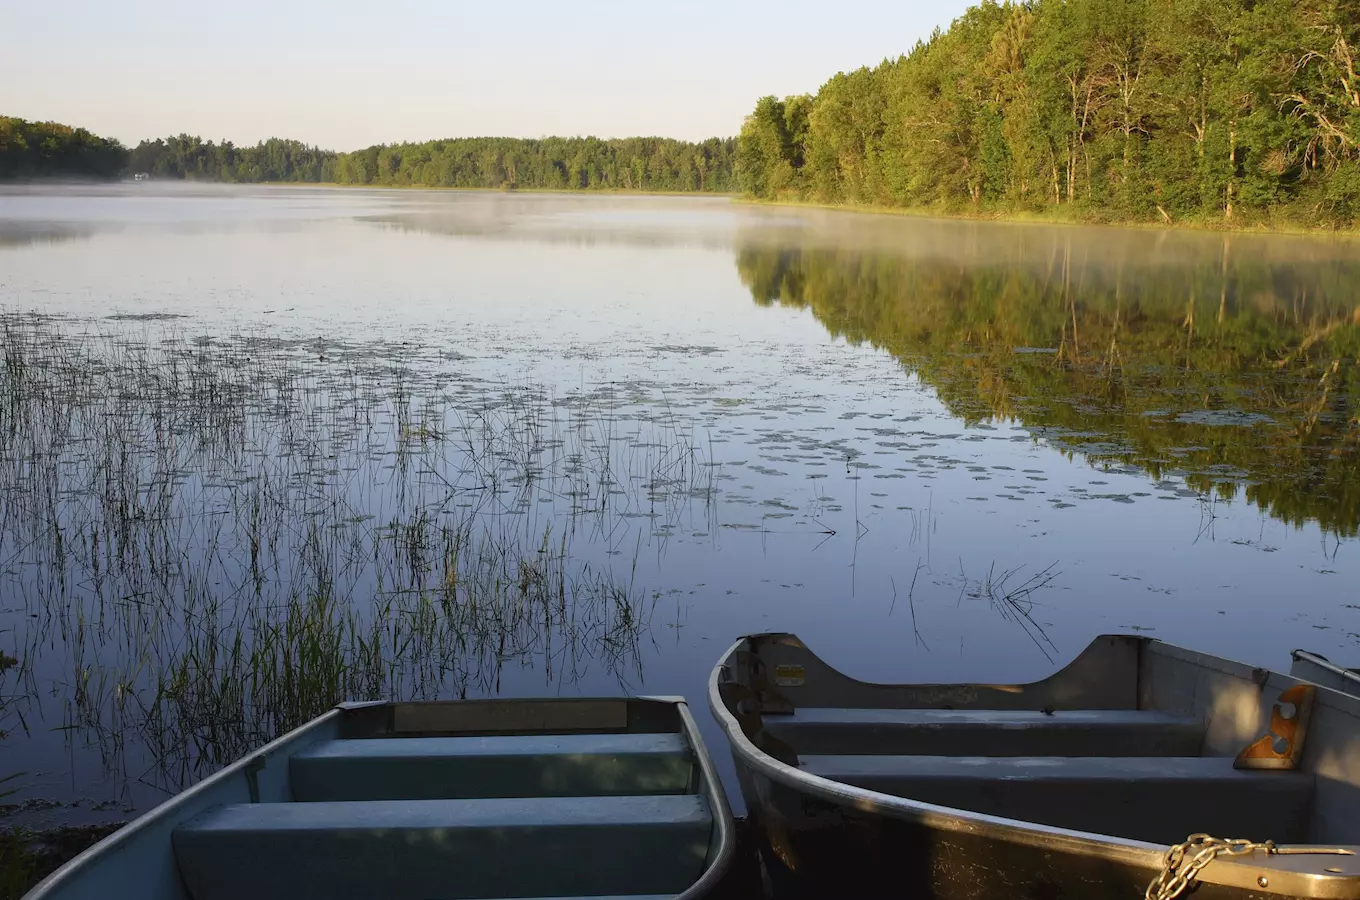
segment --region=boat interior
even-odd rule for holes
[[[1059,673],[1028,685],[879,685],[852,680],[820,660],[793,635],[775,634],[746,638],[718,672],[718,692],[746,735],[765,754],[810,775],[925,804],[1101,835],[1171,846],[1196,833],[1289,844],[1360,845],[1360,697],[1318,687],[1280,697],[1303,681],[1139,637],[1101,636]]]
[[[730,848],[729,811],[695,745],[693,721],[685,705],[668,700],[477,701],[458,703],[359,704],[336,711],[277,744],[271,755],[255,754],[161,808],[171,810],[147,827],[170,827],[173,870],[157,880],[175,889],[141,895],[185,897],[189,900],[296,900],[303,897],[385,900],[602,897],[683,897]]]

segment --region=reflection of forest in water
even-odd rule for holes
[[[1350,537],[1360,530],[1360,365],[1360,252],[1342,242],[1193,235],[1175,236],[1175,245],[1154,233],[940,224],[900,247],[851,248],[848,240],[791,246],[753,236],[739,245],[738,271],[757,302],[809,309],[831,334],[886,349],[934,389],[952,412],[970,422],[993,417],[1018,420],[1056,445],[1094,460],[1136,464],[1157,479],[1183,477],[1191,487],[1226,499],[1242,494],[1270,514],[1296,525],[1309,521]]]

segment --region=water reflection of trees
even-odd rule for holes
[[[94,228],[41,221],[0,220],[0,250],[24,247],[36,244],[55,244],[67,241],[87,238],[94,234]]]
[[[1012,228],[1006,246],[965,241],[901,248],[851,249],[846,242],[790,246],[758,239],[742,242],[736,258],[741,278],[758,303],[807,308],[833,335],[887,349],[936,391],[951,411],[965,419],[1015,418],[1067,450],[1095,460],[1135,464],[1157,479],[1180,477],[1195,489],[1227,498],[1241,494],[1270,514],[1297,525],[1311,520],[1336,533],[1354,536],[1360,523],[1360,305],[1355,294],[1360,258],[1330,242],[1288,259],[1273,258],[1256,239],[1195,237],[1194,253],[1158,254],[1148,235],[1122,242],[1110,236],[1108,251],[1079,231]]]

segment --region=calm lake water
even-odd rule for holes
[[[727,752],[704,707],[709,668],[741,633],[793,631],[830,662],[865,680],[1013,681],[1044,677],[1101,633],[1130,631],[1280,669],[1297,646],[1360,665],[1360,243],[1344,240],[984,224],[751,207],[710,199],[148,186],[0,189],[0,653],[0,779],[0,825],[123,820],[339,698],[646,693],[687,695],[724,766]]]

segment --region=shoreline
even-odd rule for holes
[[[484,193],[634,196],[723,198],[735,201],[742,199],[740,194],[728,191],[686,191],[640,190],[628,188],[507,188],[405,184],[355,184],[335,182],[288,181],[227,181],[207,179],[190,179],[161,178],[136,181],[130,178],[100,179],[57,177],[42,177],[19,179],[0,179],[0,189],[13,186],[21,187],[68,186],[95,187],[119,185],[226,187],[287,188],[324,188],[358,190],[383,190]]]
[[[827,203],[819,201],[778,199],[774,200],[738,195],[728,195],[736,203],[755,207],[796,208],[870,215],[903,217],[947,221],[1000,224],[1149,230],[1161,232],[1189,232],[1270,236],[1322,237],[1354,240],[1360,237],[1360,225],[1349,228],[1309,228],[1299,224],[1271,225],[1258,222],[1234,224],[1199,220],[1174,221],[1170,223],[1138,220],[1114,221],[1044,213],[1022,213],[952,211],[915,207],[895,207],[872,204]]]
[[[811,200],[758,198],[734,192],[642,190],[626,188],[507,188],[410,184],[355,184],[335,182],[275,181],[242,182],[190,179],[155,179],[139,182],[121,178],[116,181],[56,178],[0,180],[0,186],[81,185],[119,184],[178,185],[278,188],[319,188],[353,190],[374,190],[517,194],[711,198],[723,198],[739,206],[797,209],[945,221],[1037,226],[1130,229],[1161,232],[1191,232],[1229,235],[1290,236],[1354,240],[1360,237],[1360,223],[1348,228],[1306,226],[1298,223],[1270,224],[1259,221],[1233,223],[1192,219],[1168,222],[1143,220],[1107,220],[1087,215],[1070,215],[1063,212],[1012,212],[945,210],[923,207],[897,207],[874,204],[831,203]]]

